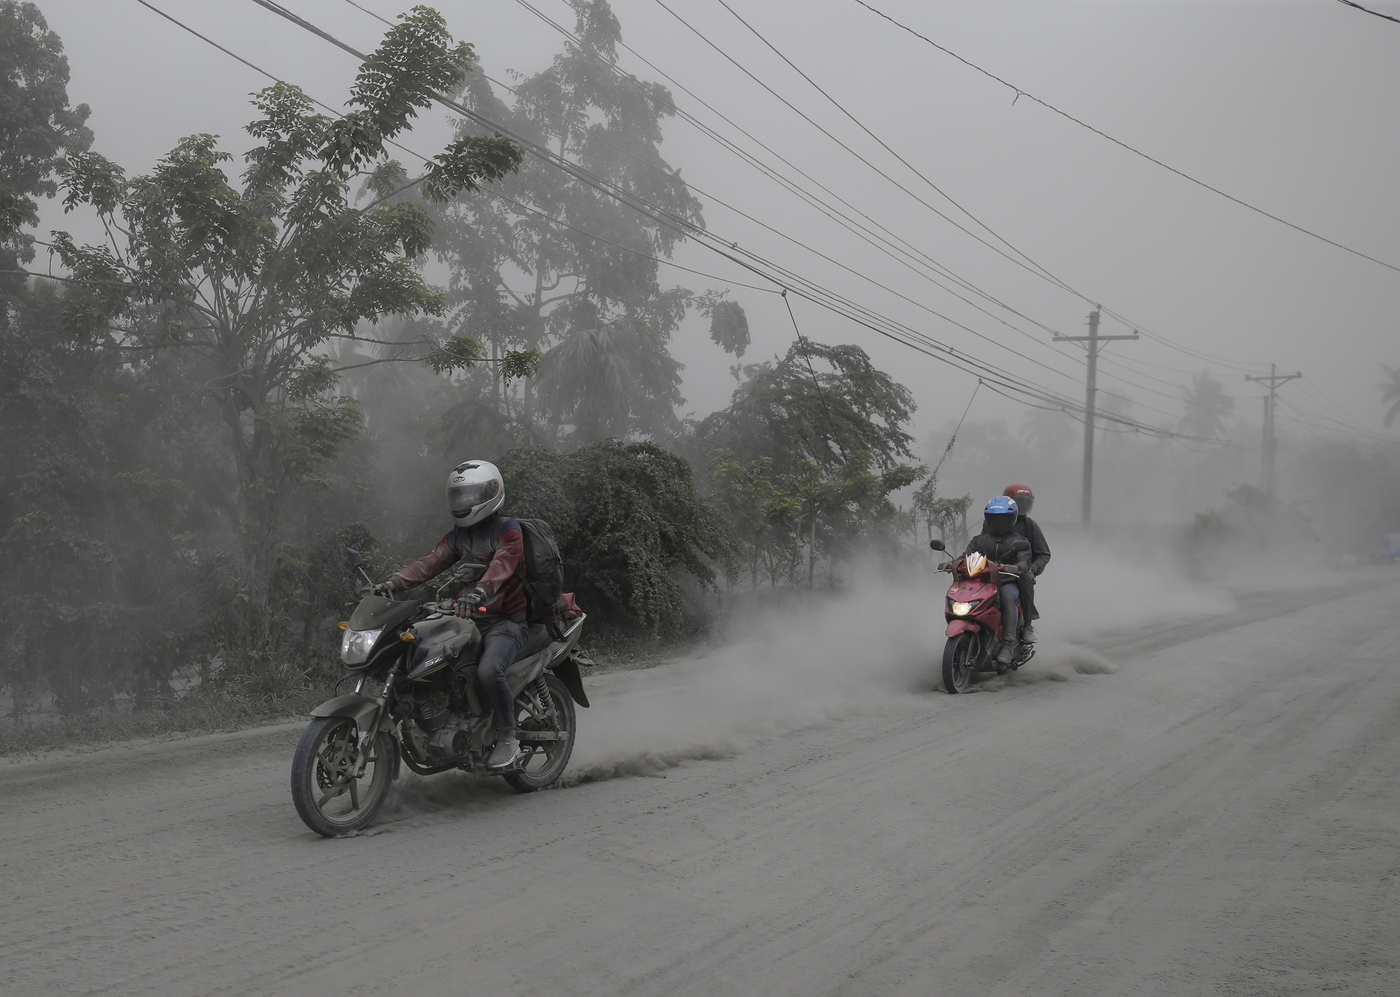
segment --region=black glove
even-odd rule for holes
[[[395,590],[395,586],[392,580],[387,580],[376,584],[371,587],[372,594],[384,598],[391,597]]]
[[[486,600],[485,592],[479,588],[474,588],[459,597],[456,601],[455,606],[457,616],[464,618],[472,617]]]

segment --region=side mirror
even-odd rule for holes
[[[352,565],[358,568],[363,568],[366,562],[361,554],[355,549],[351,548],[347,548],[346,553]]]
[[[929,542],[930,549],[937,551],[946,551],[946,546],[943,540],[939,539],[934,539]]]
[[[452,576],[463,581],[480,579],[485,573],[487,566],[469,562],[459,562],[452,568]]]

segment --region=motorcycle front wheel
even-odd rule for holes
[[[970,686],[980,652],[979,634],[972,632],[964,632],[948,638],[944,651],[942,665],[942,681],[945,692],[952,694],[961,694],[966,692]]]
[[[302,736],[294,755],[291,777],[291,792],[298,815],[311,830],[326,837],[336,837],[362,830],[377,816],[389,793],[397,759],[397,744],[388,732],[380,732],[368,748],[369,756],[362,775],[356,778],[358,726],[350,717],[320,717],[313,720]]]
[[[532,792],[554,784],[562,774],[570,758],[576,735],[574,702],[562,681],[552,672],[546,672],[543,678],[555,713],[551,718],[532,698],[523,694],[517,698],[517,736],[525,755],[520,770],[504,774],[505,780],[519,792]],[[532,740],[531,732],[550,735],[550,739]]]

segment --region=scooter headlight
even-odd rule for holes
[[[951,604],[951,611],[954,616],[964,616],[968,615],[976,604],[975,600],[974,602],[955,602]]]
[[[362,664],[367,660],[372,649],[382,632],[382,628],[373,630],[357,631],[347,629],[343,635],[341,651],[342,660],[347,664],[352,665]]]

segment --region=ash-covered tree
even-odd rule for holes
[[[877,468],[884,472],[911,455],[912,436],[904,430],[916,407],[910,391],[874,366],[865,352],[853,344],[830,346],[801,338],[791,345],[784,357],[741,367],[741,380],[728,406],[696,424],[697,439],[709,449],[727,448],[743,463],[771,456],[775,473],[794,475],[805,458],[827,473],[848,462],[853,454],[865,450]]]
[[[21,294],[25,276],[17,271],[34,258],[33,235],[29,230],[38,222],[38,198],[54,197],[58,189],[55,174],[67,155],[87,151],[93,136],[85,124],[90,112],[86,104],[70,107],[67,91],[70,70],[58,35],[50,30],[36,4],[0,0],[0,296]],[[9,309],[0,297],[0,324],[6,323]]]
[[[792,480],[772,475],[773,459],[768,456],[745,464],[739,461],[730,450],[722,450],[712,455],[711,490],[710,499],[725,518],[739,545],[739,562],[747,565],[752,587],[758,588],[760,572],[766,574],[771,587],[776,588],[779,580],[793,575],[800,563],[801,547],[796,531],[804,510]]]
[[[285,498],[294,488],[316,482],[325,461],[359,430],[359,416],[352,399],[339,396],[327,345],[384,316],[445,311],[446,299],[426,282],[414,263],[429,249],[432,225],[426,209],[393,196],[385,183],[403,175],[384,150],[438,94],[457,88],[474,56],[470,45],[453,42],[439,13],[421,5],[402,17],[362,67],[350,92],[350,112],[335,118],[318,114],[302,90],[279,82],[254,96],[259,117],[246,130],[261,143],[245,155],[247,166],[236,184],[225,171],[230,158],[209,134],[187,137],[147,175],[129,181],[118,166],[92,153],[71,156],[64,174],[65,206],[91,205],[114,236],[111,246],[80,246],[64,233],[55,236],[59,254],[78,282],[68,301],[67,325],[129,358],[176,350],[192,359],[192,373],[220,413],[237,482],[239,532],[243,554],[242,591],[255,617],[263,614],[278,552]],[[414,184],[429,198],[445,199],[511,173],[524,157],[519,145],[501,138],[462,136],[437,155]],[[432,355],[439,369],[480,360],[479,344],[458,338]],[[351,185],[369,178],[377,189],[376,199],[361,207],[352,202]]]
[[[542,72],[518,79],[508,105],[481,74],[469,75],[460,99],[473,111],[579,166],[591,183],[539,156],[528,159],[517,173],[493,188],[464,195],[445,210],[436,251],[451,269],[451,332],[467,331],[485,340],[493,356],[512,348],[544,352],[542,376],[518,383],[519,399],[512,402],[503,380],[492,385],[498,409],[511,410],[521,436],[555,443],[567,437],[580,442],[638,434],[660,439],[676,431],[681,367],[668,352],[670,337],[692,307],[710,318],[712,338],[727,351],[742,355],[749,339],[742,308],[715,292],[700,294],[661,283],[658,260],[669,257],[689,226],[703,226],[700,203],[660,152],[663,122],[675,113],[667,88],[635,78],[616,66],[621,27],[607,0],[579,0],[573,42]],[[652,207],[645,213],[619,203],[609,189]],[[477,125],[464,121],[462,134],[485,134]]]
[[[1393,368],[1386,366],[1385,369],[1390,377],[1390,381],[1378,386],[1382,393],[1382,404],[1388,406],[1383,419],[1384,425],[1388,428],[1393,424],[1397,416],[1400,416],[1400,368]]]
[[[733,556],[733,538],[713,508],[695,490],[690,463],[653,443],[609,440],[583,446],[568,455],[545,447],[520,448],[505,455],[499,463],[505,479],[508,508],[513,515],[543,518],[552,524],[565,563],[566,587],[576,590],[582,606],[605,622],[667,634],[679,630],[687,618],[687,600],[678,576],[687,574],[702,587],[712,588]]]
[[[903,530],[889,496],[927,475],[927,469],[902,462],[911,456],[912,437],[904,430],[915,408],[910,391],[873,366],[868,355],[855,345],[829,346],[803,338],[793,343],[784,357],[740,368],[741,381],[728,406],[695,426],[695,443],[719,466],[710,473],[717,487],[731,491],[739,468],[759,468],[773,479],[781,508],[798,510],[783,526],[787,536],[764,541],[776,550],[801,550],[806,566],[805,581],[813,585],[818,559],[845,559],[865,540],[877,544],[883,554],[891,552],[894,537]]]
[[[1185,411],[1179,425],[1180,430],[1187,435],[1213,439],[1224,438],[1227,433],[1229,416],[1235,408],[1235,400],[1225,392],[1224,384],[1206,373],[1192,375],[1192,385],[1182,391]]]

